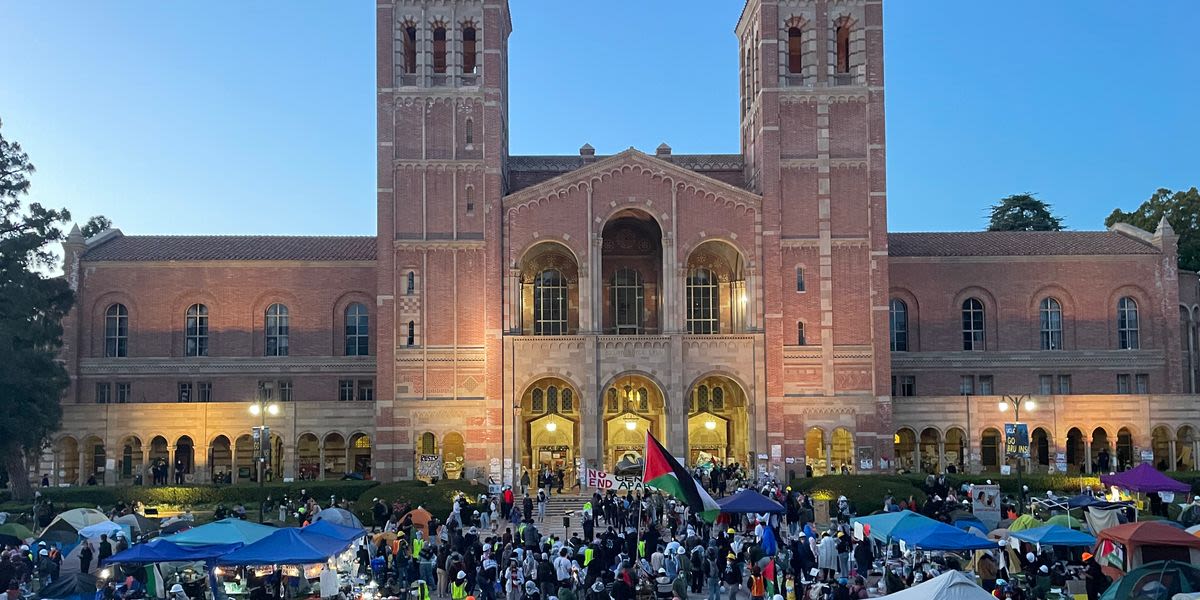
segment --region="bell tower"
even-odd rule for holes
[[[382,0],[377,3],[378,229],[377,376],[375,472],[384,480],[412,478],[419,453],[437,453],[469,465],[488,464],[487,456],[499,456],[501,414],[501,315],[500,202],[508,150],[507,119],[507,42],[511,27],[507,0]]]

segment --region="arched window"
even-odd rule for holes
[[[532,392],[531,407],[533,413],[540,413],[545,410],[544,401],[544,394],[543,390],[539,388],[535,388]]]
[[[369,318],[367,309],[363,304],[355,302],[348,306],[345,311],[345,356],[369,356]]]
[[[714,411],[721,411],[725,409],[724,400],[724,389],[720,386],[715,386],[712,390],[712,399],[711,406]]]
[[[891,352],[906,352],[909,350],[908,339],[908,309],[906,304],[903,300],[892,298],[889,303],[890,345]]]
[[[275,303],[268,307],[265,317],[265,356],[288,356],[288,351],[289,322],[288,309],[284,304]]]
[[[1055,298],[1047,297],[1041,301],[1039,310],[1040,320],[1040,337],[1042,350],[1059,350],[1063,349],[1062,336],[1062,312],[1061,305]]]
[[[406,277],[406,295],[411,296],[415,294],[415,272],[409,271]]]
[[[639,272],[627,267],[623,267],[614,274],[612,285],[612,302],[614,314],[614,328],[616,334],[640,334],[642,330],[642,318],[644,310],[644,285]]]
[[[403,58],[404,72],[408,74],[415,74],[417,69],[417,30],[415,24],[407,24],[403,30]]]
[[[802,57],[803,53],[802,42],[802,29],[796,25],[788,29],[787,62],[788,72],[792,74],[801,74],[803,68]]]
[[[128,312],[125,305],[118,303],[108,306],[105,315],[105,357],[127,357],[128,328]]]
[[[975,298],[970,298],[962,303],[962,329],[963,349],[970,351],[981,351],[985,349],[985,314],[982,302]]]
[[[185,329],[185,356],[193,357],[208,356],[208,327],[209,313],[205,304],[193,304],[186,310]]]
[[[609,388],[608,392],[607,411],[613,413],[620,411],[618,393],[615,388]]]
[[[465,144],[469,147],[473,145],[474,139],[474,134],[473,119],[469,118],[465,122]]]
[[[646,388],[643,387],[638,389],[637,393],[638,395],[638,412],[646,412],[649,410],[648,401],[648,392]]]
[[[555,269],[547,269],[540,272],[537,276],[534,283],[534,335],[565,335],[568,330],[568,287],[566,281],[561,272]]]
[[[476,37],[477,33],[474,25],[468,24],[463,28],[462,35],[462,45],[463,61],[462,70],[463,74],[475,74],[477,65]]]
[[[720,332],[719,314],[720,310],[717,279],[711,270],[703,268],[691,269],[686,282],[687,308],[686,320],[688,332],[692,334],[715,334]]]
[[[421,453],[426,455],[437,454],[437,450],[436,435],[431,432],[424,432],[421,437]]]
[[[796,292],[805,292],[806,290],[805,271],[803,267],[796,267]]]
[[[802,321],[797,323],[797,345],[806,345],[806,338],[805,325]]]
[[[475,208],[473,195],[474,187],[469,185],[465,189],[465,206],[466,212],[469,216],[474,213],[474,208]]]
[[[447,52],[446,47],[447,35],[447,31],[444,26],[439,24],[434,27],[433,32],[433,72],[441,74],[447,72]]]
[[[559,389],[555,386],[550,386],[547,390],[547,412],[558,412],[559,408]]]
[[[1130,297],[1123,297],[1118,301],[1117,312],[1117,321],[1118,343],[1119,349],[1140,349],[1138,308],[1135,300]]]
[[[565,388],[562,390],[561,405],[561,411],[566,413],[573,412],[573,391],[569,388]]]
[[[845,74],[850,73],[850,26],[848,22],[844,22],[836,27],[836,73],[841,74]]]
[[[699,385],[696,392],[698,410],[701,412],[708,412],[710,408],[709,388],[705,385]]]
[[[413,347],[415,344],[415,322],[410,320],[407,326],[407,332],[406,347]]]

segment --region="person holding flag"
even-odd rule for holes
[[[653,487],[685,503],[692,513],[712,524],[721,511],[715,499],[692,476],[654,437],[651,433],[647,432],[644,469],[642,481],[644,485]]]

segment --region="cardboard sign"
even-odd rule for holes
[[[999,485],[975,485],[971,490],[971,502],[973,514],[991,530],[996,528],[1002,516],[1000,489]]]
[[[442,456],[438,454],[422,454],[419,458],[417,469],[417,476],[426,478],[441,477],[443,468]]]
[[[631,491],[640,491],[645,487],[656,489],[652,486],[644,486],[639,475],[617,475],[594,469],[585,469],[583,479],[585,487],[597,489],[603,491],[613,490],[618,492]]]

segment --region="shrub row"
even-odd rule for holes
[[[364,523],[369,525],[371,521],[373,499],[377,497],[388,503],[398,500],[409,503],[415,507],[422,506],[437,518],[444,520],[449,514],[454,496],[459,492],[464,492],[473,503],[480,494],[487,492],[487,486],[475,484],[468,480],[443,480],[431,485],[418,481],[407,481],[384,484],[363,492],[354,505],[354,511]]]
[[[212,485],[87,487],[51,488],[41,489],[42,495],[58,504],[83,504],[109,507],[121,502],[130,503],[139,500],[147,505],[191,506],[206,504],[256,503],[260,500],[269,497],[276,499],[286,495],[294,497],[299,495],[302,489],[325,502],[330,497],[357,499],[367,490],[380,484],[373,481],[307,481],[288,483],[275,482],[264,484],[261,489],[256,485],[216,486]]]

